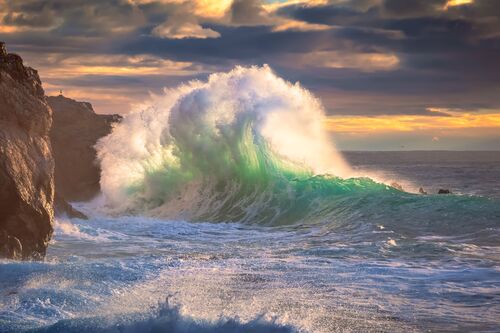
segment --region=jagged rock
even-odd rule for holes
[[[113,124],[121,120],[120,115],[101,115],[95,113],[90,103],[80,102],[60,95],[47,98],[53,112],[53,126],[50,134],[55,162],[56,194],[68,201],[85,201],[93,198],[100,190],[100,168],[96,160],[96,151],[94,146],[99,139],[109,134]]]
[[[4,43],[0,43],[0,257],[29,259],[43,257],[53,231],[54,167],[49,136],[52,121],[51,110],[46,101],[40,79],[36,71],[23,65],[22,59],[16,55],[7,53]]]
[[[55,214],[58,216],[65,216],[71,218],[88,219],[88,217],[83,213],[76,209],[63,198],[59,195],[56,193],[54,203]]]

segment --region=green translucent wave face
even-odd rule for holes
[[[211,77],[207,83],[199,83],[173,91],[170,97],[167,93],[141,113],[132,113],[107,137],[100,141],[98,149],[102,167],[101,184],[106,202],[113,213],[151,215],[167,219],[182,219],[190,221],[231,222],[277,226],[319,226],[323,229],[334,230],[358,228],[363,232],[376,233],[380,224],[394,231],[403,229],[405,236],[424,232],[461,233],[486,228],[497,228],[500,220],[500,203],[486,198],[459,196],[424,196],[404,192],[366,178],[343,179],[332,175],[316,175],[308,166],[281,156],[262,133],[291,136],[281,150],[291,152],[291,142],[299,141],[301,150],[293,156],[307,156],[310,163],[336,160],[304,153],[319,151],[328,144],[322,135],[316,135],[322,118],[321,104],[299,86],[286,83],[272,74],[268,68],[238,69],[232,72]],[[304,150],[307,142],[317,146],[309,152]],[[342,170],[338,165],[332,165],[332,170]],[[277,132],[273,134],[271,126],[277,126]]]
[[[153,208],[178,199],[185,195],[185,189],[192,184],[198,184],[200,195],[195,199],[203,202],[203,209],[197,210],[196,204],[188,208],[193,219],[217,222],[241,222],[271,224],[288,224],[304,218],[321,218],[321,214],[331,210],[335,206],[335,202],[347,195],[372,192],[397,192],[396,190],[383,184],[377,183],[368,178],[344,179],[329,175],[314,175],[310,169],[303,165],[286,159],[276,154],[261,135],[254,115],[242,113],[231,124],[220,124],[215,127],[208,127],[205,120],[191,119],[183,115],[173,119],[166,147],[172,150],[175,159],[166,159],[163,163],[148,167],[143,182],[129,187],[130,193],[145,192],[142,196],[150,198],[145,207]],[[189,124],[187,131],[185,124]]]
[[[493,228],[500,219],[500,209],[496,202],[484,198],[460,196],[424,196],[403,192],[367,178],[356,178],[344,179],[330,175],[315,175],[307,167],[284,158],[275,153],[260,134],[254,117],[243,114],[230,125],[219,125],[215,129],[201,128],[189,131],[171,124],[171,132],[167,141],[175,159],[167,159],[161,164],[152,164],[142,182],[129,188],[131,192],[149,192],[145,207],[156,208],[166,205],[176,207],[174,214],[165,217],[174,218],[187,216],[191,221],[230,222],[269,225],[327,225],[331,228],[363,228],[367,225],[388,225],[410,234],[416,229],[421,234],[423,228],[445,232],[475,230],[479,225]],[[196,183],[196,196],[189,195],[185,189]]]

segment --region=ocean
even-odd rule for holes
[[[353,332],[357,332],[498,331],[500,314],[500,208],[500,152],[346,152],[345,156],[354,169],[376,171],[387,178],[404,179],[406,184],[423,188],[431,194],[401,199],[397,194],[371,208],[370,197],[362,198],[364,209],[339,208],[338,220],[275,226],[265,226],[236,223],[211,223],[139,217],[108,217],[93,213],[91,207],[79,206],[91,216],[90,221],[58,218],[56,231],[45,262],[18,262],[4,260],[0,262],[0,332]],[[438,188],[446,188],[457,194],[435,196]]]
[[[74,204],[89,216],[88,220],[58,218],[45,262],[0,260],[0,332],[164,332],[175,333],[410,332],[499,332],[500,319],[500,152],[339,152],[324,128],[324,111],[319,100],[298,84],[292,84],[277,77],[268,67],[236,68],[230,72],[211,75],[207,82],[191,82],[161,94],[126,116],[96,147],[101,169],[101,195],[91,202]],[[451,194],[435,194],[441,189],[451,190]]]

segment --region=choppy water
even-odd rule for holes
[[[405,197],[402,209],[378,202],[378,209],[358,210],[339,215],[338,220],[311,225],[298,223],[286,226],[264,226],[233,223],[212,223],[177,221],[140,217],[106,217],[95,215],[89,221],[60,219],[45,262],[24,262],[0,261],[0,332],[330,332],[361,331],[367,332],[396,331],[498,331],[500,322],[500,211],[498,197],[500,181],[500,153],[406,153],[347,153],[347,158],[356,170],[371,168],[389,177],[403,174],[409,183],[421,185],[429,190],[446,185],[462,195],[421,197],[415,202]],[[464,218],[450,212],[430,209],[438,200],[451,201]],[[478,205],[477,218],[467,213],[472,205]],[[399,196],[387,200],[402,200]]]
[[[49,248],[46,262],[0,262],[0,332],[24,332],[291,332],[498,331],[500,312],[500,153],[348,153],[346,163],[334,147],[324,127],[324,113],[320,101],[299,85],[279,79],[268,67],[236,68],[228,73],[211,74],[207,82],[192,82],[164,93],[128,115],[97,147],[101,168],[102,198],[80,207],[90,216],[90,221],[59,219],[53,243]],[[455,195],[420,195],[413,193],[421,186],[433,194],[441,187],[451,188]],[[396,180],[407,192],[386,185]]]

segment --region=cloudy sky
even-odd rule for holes
[[[54,95],[62,88],[66,96],[91,102],[99,113],[126,113],[136,103],[161,90],[191,79],[204,79],[212,72],[225,71],[236,65],[270,65],[277,74],[293,82],[298,81],[322,100],[328,117],[325,124],[341,149],[500,149],[500,0],[193,0],[0,0],[0,40],[5,41],[10,52],[19,53],[28,65],[38,69],[48,95]]]

